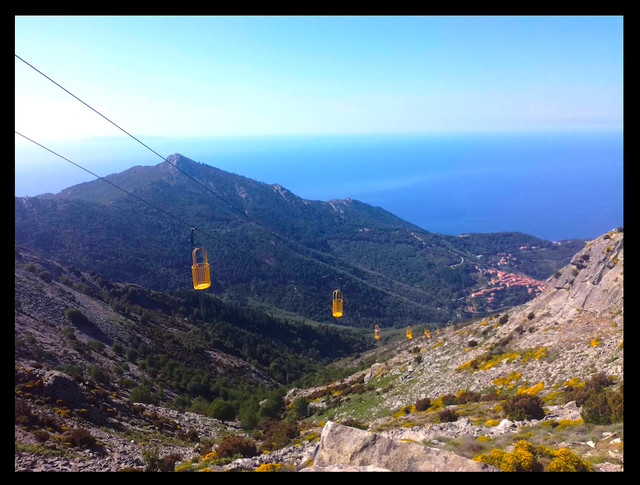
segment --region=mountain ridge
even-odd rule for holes
[[[343,278],[351,306],[340,323],[362,326],[378,321],[382,326],[403,325],[412,321],[432,321],[435,325],[463,315],[469,310],[464,300],[484,281],[477,252],[483,247],[508,248],[517,244],[548,245],[558,257],[573,255],[578,248],[558,247],[524,234],[508,233],[491,238],[477,237],[461,238],[430,233],[384,210],[349,198],[324,201],[304,200],[278,184],[269,185],[196,162],[176,153],[167,158],[237,209],[233,208],[179,172],[172,163],[164,162],[154,166],[139,166],[104,177],[131,193],[220,239],[214,242],[196,234],[196,243],[207,246],[213,272],[212,290],[241,302],[256,297],[265,304],[323,322],[333,321],[325,302]],[[52,197],[16,198],[16,241],[65,262],[100,272],[108,278],[162,290],[189,286],[189,231],[146,205],[99,179],[70,187]],[[514,290],[496,305],[522,301],[529,296]],[[553,263],[528,263],[530,268],[555,269]],[[238,211],[268,228],[265,232]],[[288,245],[274,237],[273,233],[287,239]]]

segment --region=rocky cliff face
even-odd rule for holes
[[[574,256],[569,265],[547,280],[547,284],[553,291],[538,298],[536,302],[530,304],[531,311],[540,310],[550,312],[558,319],[566,321],[574,318],[583,317],[585,313],[592,317],[603,318],[610,318],[621,323],[623,307],[623,270],[624,266],[623,233],[615,230],[601,236],[587,244],[585,248]]]

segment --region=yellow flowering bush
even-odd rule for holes
[[[458,371],[466,369],[471,367],[472,361],[473,360],[470,360],[461,365],[457,368]]]
[[[414,406],[410,405],[405,405],[397,412],[392,416],[396,418],[403,416],[412,412],[415,412],[415,404]]]
[[[553,459],[547,468],[547,471],[554,472],[592,472],[593,468],[591,464],[582,460],[576,455],[565,447],[556,451],[552,452]]]
[[[590,343],[590,347],[591,345],[592,347],[600,345],[600,343],[599,338],[595,337],[597,338],[592,339]]]
[[[216,451],[212,451],[204,456],[203,459],[205,461],[213,459],[217,456],[217,452]]]
[[[546,396],[542,398],[547,404],[555,402],[555,400],[561,396],[563,394],[559,391],[553,391]]]
[[[261,465],[256,469],[253,471],[258,472],[273,472],[278,471],[284,466],[280,463],[267,463]]]
[[[583,423],[583,420],[584,419],[580,418],[576,420],[564,419],[558,421],[558,425],[556,429],[559,431],[563,430],[570,426],[579,424]]]
[[[518,380],[522,377],[522,373],[520,372],[514,373],[516,372],[510,372],[509,376],[504,377],[500,377],[493,380],[492,382],[497,385],[507,385],[513,382],[514,381]]]
[[[518,388],[516,394],[522,394],[535,395],[544,388],[544,385],[542,381],[540,381],[535,385],[531,387],[527,388],[526,384]]]
[[[580,382],[580,379],[576,377],[574,377],[567,381],[565,380],[563,383],[563,387],[570,386],[574,387],[575,386]]]
[[[431,401],[431,405],[427,410],[427,412],[432,412],[440,410],[444,405],[443,402],[444,395],[442,395],[437,398],[436,399]]]
[[[446,339],[444,339],[430,347],[430,349],[434,349],[440,346],[444,343]]]
[[[191,463],[189,459],[187,462],[182,465],[181,465],[176,468],[175,467],[175,472],[179,472],[183,470],[185,470],[191,468]]]
[[[521,440],[514,445],[514,451],[511,453],[498,449],[494,449],[489,453],[473,458],[476,461],[483,462],[497,467],[506,472],[520,472],[543,471],[544,465],[537,460],[540,458],[553,458],[547,467],[547,471],[594,471],[589,463],[583,461],[573,453],[565,448],[554,451],[542,445],[535,446],[527,441]]]

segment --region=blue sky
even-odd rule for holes
[[[623,17],[534,17],[145,17],[19,16],[15,18],[15,53],[133,134],[153,136],[232,136],[386,133],[481,130],[582,129],[603,128],[622,129],[623,97]],[[121,135],[118,130],[17,59],[15,63],[15,130],[40,141]]]

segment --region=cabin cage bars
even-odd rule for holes
[[[333,293],[333,317],[342,317],[343,313],[343,296],[341,290],[335,290]]]
[[[211,286],[209,264],[208,262],[206,249],[202,247],[195,247],[192,252],[193,262],[192,268],[193,282],[194,289],[199,290],[203,290]],[[197,259],[198,252],[200,252],[202,257],[202,262],[198,262]]]

